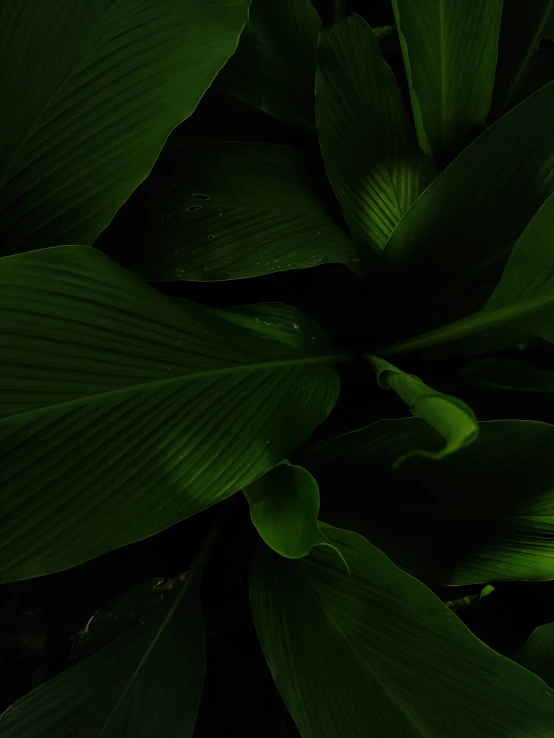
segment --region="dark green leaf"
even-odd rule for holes
[[[505,391],[541,392],[554,392],[554,372],[538,368],[525,361],[512,360],[501,357],[491,357],[478,360],[466,366],[451,378],[448,379],[456,386],[481,388]]]
[[[413,324],[420,324],[422,315],[434,328],[481,309],[492,294],[513,247],[535,214],[554,191],[554,82],[534,94],[504,116],[469,146],[429,187],[406,214],[393,233],[382,255],[382,263],[391,288],[402,293],[405,303],[413,307]]]
[[[92,244],[136,187],[146,178],[173,128],[189,117],[225,62],[234,51],[247,17],[249,0],[155,0],[126,0],[122,2],[74,0],[4,0],[0,5],[2,74],[0,78],[0,97],[5,103],[0,119],[0,253],[6,255],[65,243]]]
[[[412,460],[392,475],[389,470],[392,461],[416,445],[433,451],[438,447],[436,435],[419,417],[394,420],[382,420],[357,431],[342,434],[311,444],[302,456],[302,462],[323,485],[323,515],[340,525],[346,525],[366,536],[400,566],[414,576],[442,585],[465,585],[500,580],[528,580],[541,581],[554,579],[554,454],[554,426],[542,422],[515,420],[481,422],[479,438],[470,446],[436,464],[425,460]],[[370,479],[380,492],[368,497]]]
[[[339,550],[322,533],[318,518],[320,502],[318,484],[309,472],[301,467],[287,463],[278,465],[253,483],[244,488],[243,492],[250,505],[251,520],[264,542],[279,554],[287,558],[300,558],[308,555],[312,548],[317,545],[330,546],[344,560]]]
[[[242,34],[236,51],[218,76],[216,83],[239,99],[281,120],[310,129],[315,130],[314,111],[314,87],[318,33],[322,26],[318,13],[309,0],[252,0],[249,19]]]
[[[536,674],[550,686],[554,686],[554,623],[549,623],[536,628],[522,648],[511,658],[515,661],[530,671]]]
[[[502,349],[538,337],[554,343],[554,193],[542,206],[527,227],[513,249],[496,289],[482,310],[467,317],[390,347],[379,349],[379,353],[386,355],[400,354],[416,350],[425,350],[439,356],[478,353]],[[550,177],[554,186],[553,168]]]
[[[58,738],[119,738],[126,735],[135,738],[150,738],[157,736],[168,738],[191,738],[203,685],[206,659],[206,640],[198,581],[176,580],[171,588],[162,585],[153,590],[154,582],[144,583],[143,594],[149,606],[145,613],[144,603],[134,590],[132,597],[141,614],[132,627],[100,650],[26,695],[0,716],[0,732],[3,738],[44,738],[49,735]],[[115,619],[119,613],[113,612],[108,614]]]
[[[151,176],[116,217],[113,224],[95,245],[149,281],[195,280],[202,281],[238,279],[287,270],[311,267],[330,262],[342,262],[357,270],[359,262],[358,249],[337,222],[340,215],[333,193],[328,186],[320,159],[309,152],[268,144],[227,142],[183,147],[164,170],[163,178]],[[135,234],[130,249],[125,234],[130,232]]]
[[[154,534],[230,496],[280,462],[325,419],[337,399],[339,383],[334,364],[346,356],[331,349],[322,330],[298,310],[275,302],[223,311],[164,296],[91,247],[63,246],[0,259],[1,339],[3,346],[0,434],[1,464],[0,581],[39,576],[73,566],[107,551]]]
[[[463,148],[483,128],[489,112],[495,75],[502,8],[502,0],[448,0],[392,0],[408,79],[416,129],[420,146],[425,153],[440,157],[445,154],[449,158]]]
[[[342,550],[353,574],[349,578],[332,550],[316,546],[308,557],[289,561],[264,546],[253,559],[250,584],[251,608],[260,643],[278,689],[303,738],[369,738],[422,738],[444,736],[451,738],[551,738],[554,727],[554,694],[541,679],[486,646],[424,585],[402,571],[360,535],[326,525],[323,532]]]
[[[359,15],[351,15],[320,34],[316,80],[316,120],[320,145],[328,177],[339,201],[353,237],[368,253],[382,251],[389,236],[404,214],[437,173],[432,161],[419,151],[393,73],[382,57],[377,40],[372,30]]]

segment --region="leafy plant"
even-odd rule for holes
[[[250,606],[262,653],[297,730],[304,738],[417,736],[547,738],[554,734],[551,639],[545,623],[511,659],[489,647],[462,622],[462,611],[494,599],[498,582],[554,580],[553,424],[509,416],[518,396],[547,398],[554,385],[554,81],[525,94],[541,38],[551,38],[554,3],[535,0],[530,15],[517,0],[391,0],[388,24],[374,27],[342,1],[330,11],[306,0],[101,0],[5,0],[0,7],[3,112],[0,117],[1,493],[0,579],[4,585],[47,577],[167,530],[217,505],[215,522],[182,576],[140,581],[100,608],[74,638],[71,666],[23,695],[0,716],[0,734],[6,737],[195,736],[209,645],[202,612],[202,575],[227,530],[233,541],[236,493],[255,537],[248,543]],[[209,134],[205,126],[191,127],[209,96],[238,101],[284,131],[297,130],[302,146]],[[275,298],[287,284],[291,305]],[[505,38],[517,39],[507,57]]]

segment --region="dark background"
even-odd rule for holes
[[[0,712],[33,688],[70,667],[71,637],[83,628],[91,615],[113,597],[149,577],[175,577],[188,567],[217,513],[212,508],[153,537],[112,552],[70,570],[42,578],[0,586]],[[249,611],[248,590],[248,559],[257,534],[250,522],[248,506],[242,495],[235,495],[229,523],[203,575],[203,602],[208,638],[207,674],[194,738],[231,734],[277,738],[299,735],[279,696],[259,647]],[[370,282],[357,279],[344,265],[325,265],[314,268],[225,283],[166,283],[153,285],[163,293],[223,307],[262,301],[277,301],[297,305],[326,329],[336,345],[353,346],[362,332],[371,331],[372,302]],[[495,592],[480,603],[469,605],[457,613],[478,637],[500,653],[510,656],[522,645],[535,627],[554,620],[554,583],[497,583]],[[160,165],[180,145],[202,140],[245,140],[318,148],[316,135],[293,128],[228,97],[216,84],[203,99],[193,116],[173,132],[160,159]],[[405,417],[406,407],[370,383],[366,368],[351,365],[340,367],[342,386],[340,400],[331,416],[315,435],[361,427],[381,417]],[[457,393],[473,407],[480,420],[514,417],[554,422],[554,406],[547,394],[511,393],[507,403],[505,394],[477,391]],[[412,359],[402,366],[441,390],[445,378],[463,362],[434,362],[428,366]],[[394,23],[389,0],[369,2],[349,2],[346,10],[359,12],[373,27]],[[525,353],[537,366],[554,369],[552,351],[539,343]],[[480,586],[457,588],[430,587],[446,600],[480,591]],[[396,38],[385,45],[384,52],[393,69],[400,69],[403,63]],[[327,502],[332,502],[339,480],[327,479],[322,489],[322,520]],[[314,1],[326,25],[332,18],[331,2]],[[551,65],[553,46],[543,42],[542,57]],[[376,481],[393,490],[391,478]],[[543,83],[547,81],[551,67],[545,67]],[[508,351],[506,356],[522,355]]]

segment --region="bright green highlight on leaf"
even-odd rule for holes
[[[380,254],[393,230],[404,214],[436,175],[437,171],[431,159],[420,151],[392,70],[383,59],[377,38],[369,25],[355,13],[324,30],[319,38],[315,96],[317,129],[321,151],[329,180],[339,201],[353,238],[369,252]]]
[[[284,557],[293,559],[307,556],[314,546],[329,546],[339,555],[349,573],[349,567],[339,549],[322,533],[318,519],[320,500],[317,482],[306,469],[286,462],[279,465],[242,490],[249,503],[252,522],[267,545]]]
[[[376,372],[378,384],[384,389],[392,388],[408,406],[413,415],[420,417],[440,434],[446,441],[444,448],[437,453],[426,450],[414,450],[404,454],[394,462],[393,468],[397,468],[406,459],[415,456],[438,460],[450,455],[475,441],[479,432],[478,422],[472,410],[458,398],[435,391],[426,385],[417,377],[406,373],[384,360],[374,356],[365,355],[366,359]]]

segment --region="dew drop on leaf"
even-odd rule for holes
[[[193,191],[192,195],[193,197],[201,199],[209,200],[210,198],[210,196],[204,194],[198,193],[194,193]]]
[[[202,209],[202,206],[196,205],[198,206],[191,206],[187,207],[187,211],[191,212],[196,211]]]
[[[214,235],[208,235],[208,240],[210,240],[214,239]]]
[[[170,217],[169,214],[164,214],[160,217],[162,217],[162,219],[168,219]]]

